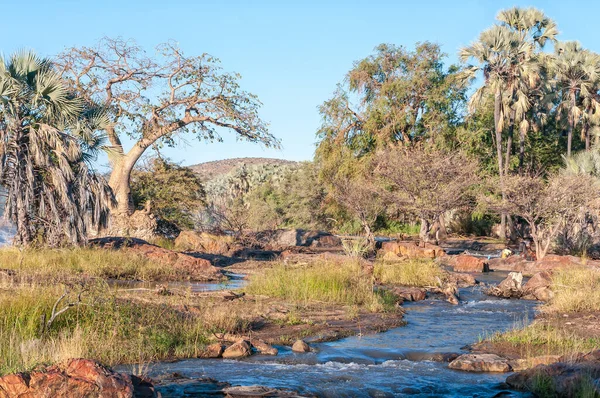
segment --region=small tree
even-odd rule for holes
[[[377,185],[377,180],[373,172],[373,161],[370,156],[357,157],[345,148],[338,148],[335,154],[330,154],[325,162],[321,167],[321,178],[328,188],[328,194],[339,204],[349,211],[360,223],[363,228],[368,243],[374,246],[375,240],[373,228],[378,217],[386,209]]]
[[[425,243],[429,241],[434,223],[447,211],[461,207],[469,203],[470,189],[477,181],[477,165],[460,153],[449,153],[433,149],[426,149],[416,148],[408,149],[398,146],[391,146],[378,154],[376,172],[383,181],[383,194],[388,196],[399,208],[420,218],[421,222],[420,240]]]
[[[159,219],[175,225],[178,229],[193,229],[199,212],[205,205],[205,195],[202,183],[197,175],[191,170],[158,157],[150,159],[144,166],[138,168],[133,171],[131,180],[133,199],[136,209],[141,209],[148,205],[151,210]]]
[[[534,242],[537,259],[542,259],[546,254],[562,228],[569,226],[587,213],[593,211],[598,208],[598,199],[600,195],[600,187],[597,179],[588,175],[569,175],[562,172],[553,176],[546,182],[540,178],[528,176],[507,176],[505,188],[505,199],[485,198],[486,206],[499,212],[504,211],[521,217],[529,225],[531,236]]]

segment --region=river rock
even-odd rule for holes
[[[456,256],[453,268],[455,272],[488,272],[489,270],[488,265],[486,260],[482,258],[464,254]]]
[[[511,371],[511,368],[509,364],[509,360],[494,354],[463,354],[453,361],[448,366],[452,369],[473,372],[498,372],[502,373]]]
[[[552,283],[551,272],[549,271],[542,271],[533,275],[529,280],[523,287],[524,298],[533,299],[543,301],[549,301],[554,295],[554,294],[550,287]]]
[[[251,355],[252,353],[251,349],[251,345],[248,341],[244,340],[240,340],[226,348],[222,354],[222,357],[226,359],[235,359],[247,357]]]
[[[85,359],[72,359],[60,364],[51,366],[39,371],[24,373],[11,374],[0,377],[0,398],[26,398],[41,397],[54,398],[95,397],[108,398],[153,397],[157,396],[151,383],[138,377],[115,372],[94,361]]]
[[[423,301],[426,297],[426,290],[421,288],[402,286],[397,286],[388,290],[393,294],[407,301]]]
[[[261,386],[237,386],[233,387],[228,387],[223,389],[222,391],[227,398],[257,398],[261,397],[278,398],[301,398],[304,397],[295,392],[287,390],[277,389]]]
[[[308,344],[304,341],[302,340],[298,340],[293,344],[292,349],[293,352],[301,353],[305,353],[310,352],[310,348]]]
[[[445,256],[445,252],[441,247],[427,243],[423,247],[417,242],[406,242],[408,241],[399,242],[393,241],[395,242],[383,242],[381,249],[385,255],[386,253],[390,252],[399,256],[410,258],[431,258],[431,259]]]
[[[200,358],[218,358],[222,357],[222,355],[225,349],[224,345],[220,343],[216,343],[209,345],[203,350],[203,352],[202,350],[198,356]]]
[[[472,274],[466,273],[453,272],[448,274],[448,279],[453,282],[457,284],[458,287],[468,287],[476,285],[478,283],[474,276]]]
[[[521,272],[523,273],[532,274],[535,270],[535,262],[527,260],[520,256],[515,255],[505,258],[493,258],[488,261],[489,270],[498,271]]]
[[[268,344],[262,340],[256,339],[252,339],[251,341],[251,345],[260,353],[264,355],[270,355],[274,356],[278,355],[278,349]]]
[[[523,275],[519,272],[510,272],[507,277],[496,286],[488,289],[487,294],[499,297],[508,298],[520,298],[523,294],[522,285]]]

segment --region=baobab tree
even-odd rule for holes
[[[101,105],[108,111],[111,123],[106,127],[106,132],[114,153],[109,182],[118,204],[112,209],[112,219],[118,229],[123,229],[134,210],[130,188],[130,177],[135,165],[149,148],[159,145],[174,145],[177,134],[191,133],[201,140],[221,140],[221,132],[228,130],[234,132],[238,138],[261,143],[267,146],[278,146],[279,142],[268,132],[266,123],[259,117],[258,111],[261,104],[256,96],[241,89],[239,83],[240,75],[223,71],[218,59],[206,54],[188,57],[172,42],[158,45],[155,58],[150,56],[134,42],[119,39],[103,38],[96,46],[69,49],[58,57],[63,75],[70,80],[74,90],[87,101]],[[134,143],[128,148],[124,143],[125,136]]]

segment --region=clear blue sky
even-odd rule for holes
[[[594,1],[538,1],[530,2],[470,0],[444,1],[413,0],[329,1],[280,1],[128,0],[33,0],[27,1],[5,0],[3,6],[3,33],[0,37],[0,51],[6,54],[22,48],[30,48],[45,56],[52,56],[67,47],[93,44],[103,36],[132,38],[151,52],[155,45],[170,39],[177,40],[186,54],[200,54],[206,52],[221,59],[225,70],[242,73],[242,87],[258,95],[264,104],[260,115],[271,124],[271,132],[280,138],[284,147],[281,151],[264,149],[257,145],[235,141],[232,135],[226,135],[224,143],[201,143],[191,137],[184,137],[189,145],[166,151],[167,157],[186,165],[225,158],[254,156],[304,160],[311,159],[314,153],[315,133],[320,122],[317,107],[332,94],[336,85],[351,67],[353,61],[369,55],[374,47],[383,42],[412,47],[415,42],[428,40],[439,43],[454,63],[459,48],[477,38],[478,34],[493,23],[498,10],[516,5],[538,7],[558,22],[561,40],[579,40],[587,48],[600,52],[600,35],[596,33],[600,4]]]

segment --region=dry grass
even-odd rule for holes
[[[377,279],[382,283],[398,284],[400,285],[420,287],[429,286],[437,286],[446,279],[446,273],[441,267],[432,260],[411,259],[406,261],[392,262],[380,261],[376,264],[374,273]]]
[[[364,307],[374,312],[382,311],[392,304],[390,299],[374,291],[373,277],[364,273],[360,260],[354,259],[349,259],[344,261],[318,260],[312,263],[295,266],[290,266],[280,263],[263,273],[252,276],[246,291],[252,294],[281,298],[306,305],[312,302],[321,302]]]
[[[199,299],[193,296],[158,296],[153,292],[120,294],[104,285],[93,285],[84,293],[82,303],[73,307],[59,317],[45,333],[40,333],[43,316],[49,318],[53,304],[63,291],[61,287],[37,287],[25,286],[0,291],[0,341],[4,342],[0,347],[0,374],[30,369],[39,364],[54,363],[67,358],[80,357],[94,358],[109,365],[165,359],[195,357],[213,337],[213,333],[238,333],[244,331],[254,313],[252,305],[235,307],[224,305],[222,300]],[[65,301],[74,300],[75,290]]]
[[[170,267],[165,267],[159,263],[151,261],[138,254],[123,250],[110,250],[90,248],[25,250],[21,251],[15,248],[1,248],[0,253],[0,263],[2,268],[17,271],[17,281],[43,281],[47,283],[54,281],[59,281],[77,276],[83,276],[118,279],[155,280],[165,280],[178,278],[177,271]]]
[[[552,289],[554,293],[554,297],[549,303],[543,307],[543,311],[549,313],[563,313],[593,311],[600,311],[600,270],[589,268],[574,268],[564,269],[555,271],[552,277]]]

